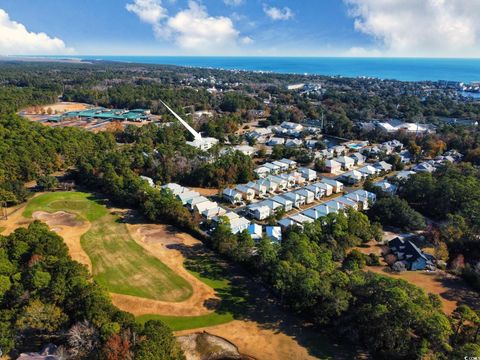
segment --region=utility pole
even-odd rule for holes
[[[0,202],[0,219],[4,220],[8,220],[7,206],[6,202]]]

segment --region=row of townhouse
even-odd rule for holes
[[[286,158],[272,162],[268,162],[254,169],[254,172],[259,179],[264,178],[269,175],[274,175],[294,170],[297,168],[297,163],[293,160],[287,159]]]
[[[317,178],[317,173],[313,170],[306,168],[301,168],[297,171],[276,175],[269,175],[265,178],[254,181],[244,184],[236,185],[235,188],[227,188],[223,190],[222,195],[224,199],[233,204],[241,204],[244,202],[251,202],[256,198],[263,199],[269,195],[279,192],[284,192],[292,188],[301,187],[305,185],[305,183],[315,181]]]
[[[331,213],[337,213],[346,209],[347,208],[352,208],[356,210],[367,210],[371,204],[373,204],[376,200],[376,194],[363,190],[357,190],[343,196],[336,198],[324,203],[291,216],[282,219],[277,223],[283,228],[287,228],[294,225],[298,226],[302,226],[306,223],[311,223]]]
[[[345,173],[341,175],[340,180],[341,180],[349,184],[356,184],[364,180],[369,177],[374,177],[378,175],[387,173],[392,171],[393,167],[392,165],[383,161],[377,163],[372,165],[366,165],[356,170],[352,170]]]
[[[247,213],[253,218],[260,221],[267,219],[267,218],[276,214],[280,211],[288,212],[295,208],[299,209],[301,206],[312,203],[319,200],[325,196],[329,196],[333,194],[343,191],[343,184],[335,180],[326,178],[317,183],[313,183],[293,191],[278,194],[268,199],[247,206]]]
[[[168,184],[164,185],[161,188],[169,191],[179,199],[182,203],[185,206],[191,211],[196,213],[200,215],[206,219],[211,219],[217,216],[225,215],[226,210],[218,205],[218,203],[214,202],[203,196],[199,193],[181,185],[173,183]]]

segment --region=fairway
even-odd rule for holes
[[[90,222],[91,227],[81,238],[81,245],[91,260],[94,279],[109,291],[115,293],[163,301],[178,302],[188,299],[192,294],[192,286],[184,279],[175,273],[158,259],[147,252],[132,239],[124,223],[120,222],[118,216],[111,214],[105,205],[101,204],[90,194],[78,192],[55,192],[41,195],[31,200],[24,212],[24,217],[32,217],[33,212],[42,211],[51,213],[62,211],[73,213],[82,219]]]

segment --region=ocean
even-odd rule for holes
[[[480,59],[445,59],[423,58],[355,58],[333,57],[221,57],[181,56],[77,56],[76,58],[87,60],[104,60],[137,63],[177,65],[182,66],[236,70],[260,71],[278,73],[311,74],[351,77],[373,77],[383,79],[393,79],[405,81],[443,80],[465,82],[480,81]]]

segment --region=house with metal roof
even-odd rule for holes
[[[262,239],[262,233],[263,233],[261,225],[255,223],[251,223],[249,226],[248,230],[250,235],[253,240],[258,241]]]
[[[267,187],[263,184],[258,181],[254,181],[256,182],[250,182],[245,185],[247,187],[253,189],[253,192],[254,190],[256,196],[261,198],[265,196],[267,192]]]
[[[262,166],[259,167],[253,170],[257,177],[260,178],[264,178],[269,174],[271,170],[268,167]]]
[[[230,221],[231,232],[234,234],[247,230],[250,225],[250,221],[243,217],[238,217],[231,220]]]
[[[290,216],[290,219],[301,225],[303,225],[307,223],[313,223],[314,221],[313,219],[301,214],[302,213],[300,213]]]
[[[380,170],[370,165],[366,165],[361,168],[358,169],[358,171],[366,175],[367,176],[373,176],[377,175],[380,171]]]
[[[353,158],[346,156],[340,156],[334,159],[334,160],[340,163],[341,165],[342,170],[347,171],[352,170],[355,164],[355,160]]]
[[[178,184],[174,183],[169,183],[162,186],[161,185],[161,189],[169,190],[173,195],[178,195],[184,192],[189,191],[189,189],[182,186]]]
[[[279,176],[271,175],[270,175],[266,178],[269,180],[278,184],[277,189],[278,190],[285,190],[287,189],[289,184],[288,181],[283,178]]]
[[[338,193],[342,192],[344,187],[343,183],[333,179],[325,177],[323,177],[321,181],[323,183],[325,183],[331,185],[334,193]]]
[[[284,172],[289,170],[289,165],[287,163],[280,161],[273,161],[272,164],[277,166],[279,167],[281,172]]]
[[[383,180],[376,182],[373,183],[373,186],[380,188],[383,191],[390,194],[395,194],[397,190],[397,185],[391,183],[384,179],[385,180]]]
[[[269,237],[272,241],[277,242],[281,242],[282,238],[282,231],[280,226],[266,226],[266,229],[265,227],[267,237]]]
[[[355,163],[355,165],[359,166],[364,164],[366,160],[366,156],[365,156],[359,152],[357,152],[353,154],[350,156],[354,161]]]
[[[312,185],[318,186],[320,189],[324,190],[324,196],[331,196],[333,193],[333,186],[329,184],[321,182],[319,182]]]
[[[365,175],[359,171],[355,170],[351,170],[351,171],[345,173],[341,175],[340,179],[346,183],[353,185],[359,183],[364,179]]]
[[[288,165],[290,170],[292,170],[296,168],[297,167],[297,163],[296,161],[284,158],[278,161],[281,162],[282,162]]]
[[[267,219],[270,215],[274,214],[273,213],[272,209],[265,205],[253,204],[252,204],[247,207],[248,211],[248,214],[255,219],[261,221]]]
[[[342,164],[337,161],[333,159],[329,159],[325,161],[325,171],[329,173],[337,174],[337,173],[341,172]]]
[[[277,195],[269,199],[280,204],[285,212],[288,212],[292,210],[293,208],[293,201],[279,195]]]
[[[190,210],[194,210],[196,204],[198,204],[202,202],[210,201],[209,199],[203,196],[199,195],[190,199],[186,202],[187,206]]]
[[[278,174],[280,172],[280,168],[279,166],[269,162],[268,162],[264,164],[263,163],[263,167],[265,167],[269,169],[270,170],[270,174]]]
[[[255,191],[251,188],[248,187],[244,185],[237,185],[235,188],[236,191],[242,194],[243,199],[247,201],[252,201],[255,197]]]
[[[335,202],[336,201],[346,206],[344,207],[349,207],[354,209],[357,210],[359,209],[359,204],[355,201],[346,197],[347,196],[343,196],[335,198]]]
[[[302,167],[303,168],[299,168],[298,170],[304,178],[308,181],[313,181],[317,179],[317,175],[316,171],[313,170],[308,168]]]
[[[325,194],[325,190],[316,184],[310,184],[305,187],[306,190],[311,191],[314,195],[314,199],[317,200],[321,199]]]
[[[280,195],[280,196],[291,201],[292,201],[294,207],[299,208],[303,205],[305,204],[305,200],[306,200],[304,196],[292,192],[288,192],[286,193]]]
[[[214,208],[218,208],[218,204],[215,202],[208,200],[209,201],[204,201],[197,203],[192,207],[194,211],[195,211],[199,214],[201,214],[206,210],[212,209]],[[213,214],[212,218],[217,215],[218,215],[218,213],[214,215]]]
[[[192,199],[200,196],[199,192],[188,190],[177,195],[176,197],[181,201],[183,205],[185,205]]]
[[[226,214],[226,210],[221,207],[217,206],[211,208],[209,208],[202,211],[201,214],[204,218],[208,219],[212,219],[217,216],[221,216],[225,214]]]
[[[305,203],[308,204],[313,203],[315,200],[315,193],[305,188],[300,188],[302,189],[295,190],[294,193],[304,197],[305,199]]]
[[[378,169],[382,172],[388,172],[392,171],[393,166],[390,164],[384,161],[377,162],[379,163],[374,164],[374,167]]]
[[[224,189],[222,193],[222,197],[227,201],[233,204],[241,203],[243,197],[242,193],[239,192],[234,189],[227,188],[225,189]]]

